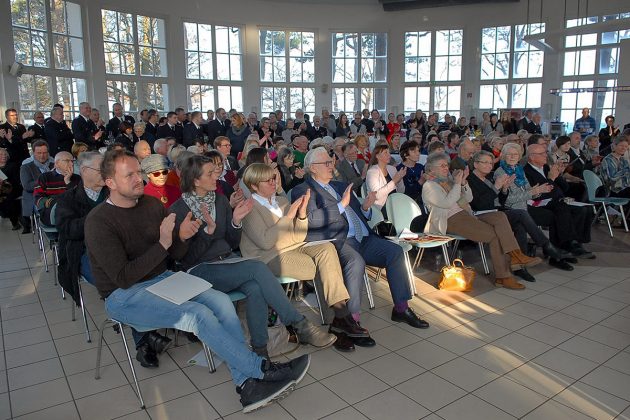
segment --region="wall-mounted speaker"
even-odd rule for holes
[[[10,75],[17,77],[21,76],[23,68],[23,66],[22,64],[18,62],[14,62],[10,67],[9,72]]]

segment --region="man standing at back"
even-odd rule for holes
[[[215,118],[207,123],[205,127],[208,139],[208,143],[211,145],[215,138],[221,136],[225,136],[230,124],[227,114],[224,108],[217,108],[215,114]]]
[[[123,106],[119,103],[114,103],[112,111],[113,111],[113,117],[109,121],[106,126],[106,132],[108,138],[115,138],[119,133],[119,127],[121,122],[126,121],[132,124],[131,125],[135,124],[135,120],[132,116],[123,114]]]
[[[95,150],[104,145],[101,141],[101,139],[103,132],[99,130],[94,122],[90,118],[92,110],[90,104],[86,102],[81,102],[79,106],[80,115],[75,118],[72,123],[72,131],[76,142],[82,142],[88,145],[91,150]]]
[[[45,134],[49,148],[50,155],[54,157],[58,151],[65,151],[70,152],[73,144],[74,144],[74,137],[72,132],[64,119],[63,108],[54,107],[51,112],[51,119],[46,122],[45,127]]]
[[[574,126],[574,130],[579,132],[583,141],[588,135],[595,133],[597,126],[596,122],[594,118],[590,116],[590,108],[583,108],[582,113],[582,117],[576,120]]]
[[[18,114],[16,110],[12,108],[5,110],[6,122],[0,126],[0,130],[4,130],[4,138],[0,138],[0,147],[5,148],[8,150],[10,157],[10,161],[20,164],[25,159],[29,157],[28,144],[35,133],[33,130],[27,130],[26,127],[18,122]]]

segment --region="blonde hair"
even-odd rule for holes
[[[246,169],[243,174],[242,178],[243,182],[250,190],[250,191],[254,191],[253,186],[257,186],[261,182],[265,181],[275,175],[274,169],[268,165],[263,163],[251,163]]]
[[[362,140],[365,141],[365,147],[368,147],[369,143],[368,137],[367,136],[363,134],[358,134],[360,135],[356,135],[354,139],[354,142],[357,147],[357,148],[361,149],[361,146],[359,142]]]

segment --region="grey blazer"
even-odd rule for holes
[[[33,161],[22,165],[20,169],[20,180],[23,187],[22,200],[22,216],[29,217],[33,214],[34,198],[33,194],[36,183],[42,173],[37,167]]]
[[[355,171],[347,160],[342,160],[339,164],[337,169],[341,177],[341,181],[353,184],[353,189],[360,197],[360,189],[365,180],[359,175],[357,175]],[[366,164],[366,162],[362,159],[357,159],[356,164],[361,174]]]

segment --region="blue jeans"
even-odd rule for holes
[[[387,272],[388,283],[394,304],[405,302],[412,298],[409,286],[409,277],[405,263],[404,254],[400,246],[371,233],[368,237],[363,237],[360,243],[354,238],[348,238],[338,252],[345,282],[350,298],[347,304],[348,309],[352,314],[361,313],[360,301],[366,264],[371,266],[385,268]]]
[[[259,261],[250,260],[232,264],[201,264],[189,272],[212,283],[214,289],[227,293],[238,290],[247,296],[247,305],[246,316],[251,338],[251,347],[266,347],[268,340],[267,324],[268,320],[268,306],[272,307],[278,314],[284,325],[292,325],[300,321],[304,318],[291,304],[277,278],[272,274],[267,265]]]
[[[108,296],[105,301],[106,309],[109,316],[140,331],[146,331],[158,328],[173,328],[193,333],[206,344],[221,358],[225,360],[231,372],[233,381],[236,385],[240,385],[250,377],[259,379],[263,377],[261,368],[262,358],[249,350],[246,345],[240,323],[230,298],[224,293],[211,289],[180,305],[174,304],[147,291],[146,288],[169,276],[172,272],[166,271],[153,279],[135,284],[127,289],[117,289]]]

